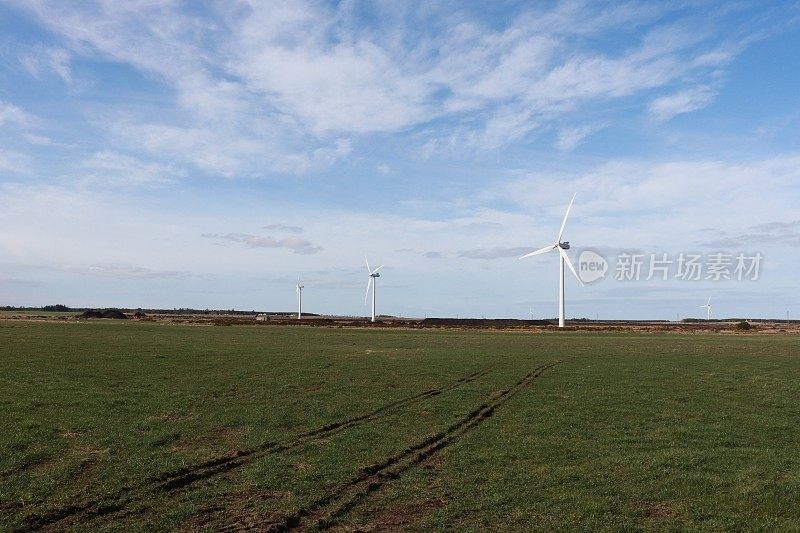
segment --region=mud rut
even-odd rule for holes
[[[335,525],[339,519],[370,495],[415,466],[423,464],[438,452],[453,444],[471,430],[493,415],[495,411],[547,370],[562,361],[556,361],[551,363],[540,365],[510,387],[494,397],[491,401],[482,404],[443,431],[433,435],[380,462],[362,469],[357,475],[334,491],[278,523],[265,526],[265,524],[253,525],[239,523],[231,524],[222,530],[229,531],[256,530],[281,531],[290,531],[309,527],[325,529]]]
[[[31,514],[26,519],[26,525],[33,530],[53,525],[65,520],[83,521],[123,510],[134,501],[136,495],[149,492],[156,493],[168,493],[200,481],[208,479],[241,467],[270,454],[283,452],[314,441],[327,438],[347,429],[372,421],[389,412],[415,402],[434,397],[480,378],[489,373],[491,369],[485,369],[465,376],[447,385],[434,388],[388,403],[370,412],[341,421],[328,424],[301,434],[286,442],[268,442],[254,449],[237,450],[229,454],[151,478],[137,486],[125,487],[103,497],[54,509],[42,514]]]
[[[136,495],[154,493],[165,495],[211,478],[225,474],[268,455],[283,452],[336,434],[379,418],[383,415],[410,404],[434,397],[476,380],[488,374],[492,369],[485,369],[465,376],[447,385],[427,390],[386,404],[370,412],[341,421],[328,424],[301,434],[285,442],[270,442],[253,449],[238,450],[230,454],[154,477],[137,486],[123,488],[102,498],[54,509],[42,514],[32,514],[26,517],[26,526],[33,530],[54,526],[83,523],[98,517],[119,513],[120,518],[128,514],[126,508],[137,501]],[[535,368],[521,379],[444,430],[429,437],[382,461],[363,468],[352,478],[318,500],[277,522],[268,523],[258,520],[236,520],[218,525],[216,529],[227,531],[257,530],[262,531],[289,531],[309,527],[328,528],[365,498],[411,468],[424,463],[438,452],[452,444],[493,414],[496,410],[547,370],[562,361],[555,361]]]

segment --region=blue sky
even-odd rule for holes
[[[800,258],[800,10],[798,2],[338,2],[67,2],[0,0],[0,304],[263,309],[292,309],[297,275],[304,279],[307,311],[364,315],[365,256],[387,266],[378,285],[379,312],[411,316],[551,317],[556,315],[557,261],[549,256],[519,261],[520,252],[550,244],[573,192],[578,193],[566,232],[574,261],[585,247],[602,253],[613,265],[605,279],[582,287],[568,280],[568,317],[668,318],[701,316],[700,306],[711,294],[718,316],[800,316],[795,266]],[[614,262],[620,253],[763,253],[759,280],[614,280]]]

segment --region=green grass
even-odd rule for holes
[[[312,510],[312,519],[338,508],[324,497],[336,494],[365,467],[395,456],[399,474],[381,479],[373,491],[340,510],[335,524],[346,529],[483,530],[755,529],[800,530],[800,340],[794,336],[491,332],[385,330],[263,326],[243,327],[181,326],[152,323],[49,323],[0,321],[0,530],[24,529],[48,522],[73,507],[87,507],[52,524],[58,529],[133,530],[217,528],[223,524],[243,526],[279,521],[303,508]],[[167,492],[155,478],[216,458],[233,457],[236,450],[254,452],[228,471]],[[439,451],[411,465],[415,445],[463,421],[480,405],[498,401],[491,415],[461,429]],[[343,429],[312,438],[302,434],[438,387],[444,391],[403,403]],[[507,397],[502,394],[540,364],[563,361]],[[488,368],[489,372],[461,384],[456,380]],[[295,446],[276,451],[267,444],[293,442]]]

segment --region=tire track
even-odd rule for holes
[[[310,528],[326,529],[332,526],[360,502],[392,480],[396,479],[408,470],[425,462],[438,452],[454,443],[494,414],[496,410],[519,392],[528,386],[545,371],[562,362],[558,360],[537,367],[489,401],[482,404],[444,430],[429,437],[378,463],[365,467],[351,479],[332,492],[293,514],[286,517],[279,523],[267,524],[258,524],[237,522],[223,526],[222,531],[263,530],[279,532]]]
[[[215,475],[226,472],[270,454],[283,452],[314,441],[330,437],[347,429],[367,423],[395,410],[421,400],[434,397],[480,378],[487,374],[491,370],[487,369],[467,375],[447,386],[430,389],[408,397],[391,402],[368,413],[339,422],[332,423],[301,434],[292,441],[284,443],[269,443],[256,450],[249,450],[237,451],[235,456],[215,459],[206,462],[199,465],[167,474],[158,479],[161,489],[165,491],[172,491],[186,486],[199,480],[206,479]]]
[[[426,390],[413,395],[390,402],[370,412],[304,432],[287,442],[269,442],[253,449],[237,450],[230,454],[151,478],[138,487],[124,487],[106,497],[50,510],[40,514],[30,514],[25,519],[26,527],[34,530],[53,525],[65,520],[82,518],[87,520],[122,510],[133,501],[134,495],[145,493],[169,493],[189,486],[193,484],[231,471],[271,454],[280,453],[312,442],[330,437],[348,429],[362,425],[410,404],[437,396],[474,381],[488,374],[492,368],[487,368],[464,376],[447,385]]]

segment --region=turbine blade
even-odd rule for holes
[[[560,243],[570,211],[577,193],[575,193],[572,198],[566,212],[557,238],[556,243]]]
[[[378,272],[380,269],[384,268],[385,265],[381,265],[376,268],[376,269],[372,271],[373,274]]]
[[[369,277],[365,295],[364,305],[366,305],[368,300],[370,288],[373,281],[373,277]]]
[[[545,253],[550,251],[557,247],[556,245],[549,245],[549,246],[536,250],[525,255],[518,259],[522,259]]]
[[[370,268],[370,266],[367,258],[365,254],[365,261],[368,272],[371,274],[372,272]]]
[[[558,247],[558,249],[565,262],[572,273],[581,286],[585,286],[573,266],[569,257],[563,248]]]

